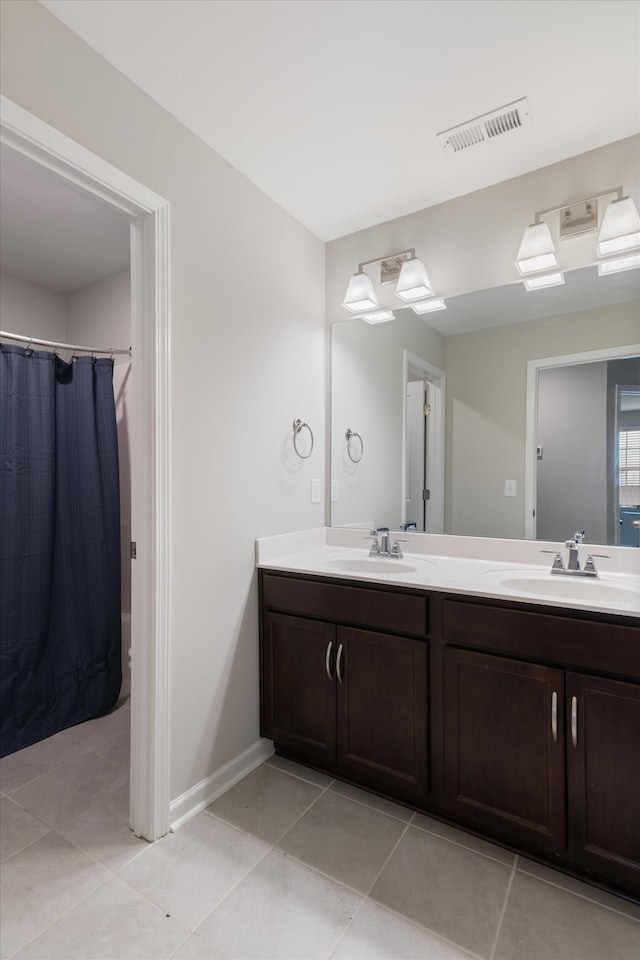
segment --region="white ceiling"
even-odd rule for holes
[[[79,192],[41,167],[18,156],[5,146],[0,151],[0,210],[0,271],[59,293],[65,294],[128,267],[130,251],[128,222],[97,201]]]
[[[327,241],[519,175],[637,133],[640,128],[640,8],[636,0],[162,0],[41,0],[45,7],[319,237]],[[524,96],[529,99],[533,126],[453,156],[442,151],[435,134]]]

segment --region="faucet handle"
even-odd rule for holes
[[[398,540],[394,540],[392,545],[390,549],[390,555],[400,558],[404,557],[403,556],[402,551],[400,547],[400,543],[406,543],[411,542],[405,539],[400,539]]]
[[[561,570],[565,569],[564,563],[561,553],[554,550],[543,549],[539,552],[554,554],[554,558],[551,570],[554,571]],[[568,542],[573,543],[572,540]]]

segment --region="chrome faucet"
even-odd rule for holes
[[[569,554],[567,566],[567,571],[581,572],[578,546],[584,542],[585,533],[584,529],[583,531],[577,531],[572,538],[568,539],[565,543],[565,547],[569,549]]]
[[[368,556],[384,556],[389,557],[402,558],[403,555],[399,544],[409,542],[406,540],[399,540],[392,541],[390,532],[388,527],[383,527],[371,530],[369,536],[364,538],[373,540]],[[378,540],[378,535],[380,535],[380,543]]]
[[[555,554],[551,570],[551,574],[557,575],[574,576],[590,578],[597,578],[599,575],[595,565],[594,557],[608,558],[610,555],[596,554],[588,554],[584,568],[581,568],[578,546],[584,542],[585,530],[575,532],[573,537],[565,541],[565,546],[570,551],[566,567],[560,552],[546,550],[541,552],[551,552]]]

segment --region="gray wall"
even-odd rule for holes
[[[35,1],[4,1],[0,64],[3,94],[171,202],[172,331],[171,354],[172,494],[171,621],[171,798],[176,798],[249,747],[259,736],[258,633],[254,539],[260,537],[324,524],[323,506],[310,504],[310,479],[323,477],[325,352],[323,244]],[[291,423],[296,416],[312,424],[317,442],[311,459],[302,462],[291,454]]]
[[[445,338],[447,397],[445,532],[462,535],[519,538],[524,537],[524,488],[527,361],[638,342],[639,303],[635,301]],[[517,497],[504,497],[504,479],[517,480]]]
[[[607,362],[599,362],[540,370],[538,378],[538,444],[542,446],[542,459],[537,460],[537,537],[542,540],[563,541],[578,531],[585,530],[587,543],[607,543]]]

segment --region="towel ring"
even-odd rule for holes
[[[293,443],[295,451],[301,459],[308,459],[313,451],[314,441],[313,432],[307,423],[302,421],[298,418],[293,421]],[[297,443],[298,436],[303,429],[306,429],[309,433],[311,443],[309,452],[305,454],[300,452]]]
[[[347,453],[350,460],[354,463],[359,463],[362,459],[364,451],[364,447],[362,439],[359,433],[355,432],[348,428],[345,433],[345,438],[347,441]],[[360,456],[354,458],[351,447],[351,441],[356,437],[360,444]]]

